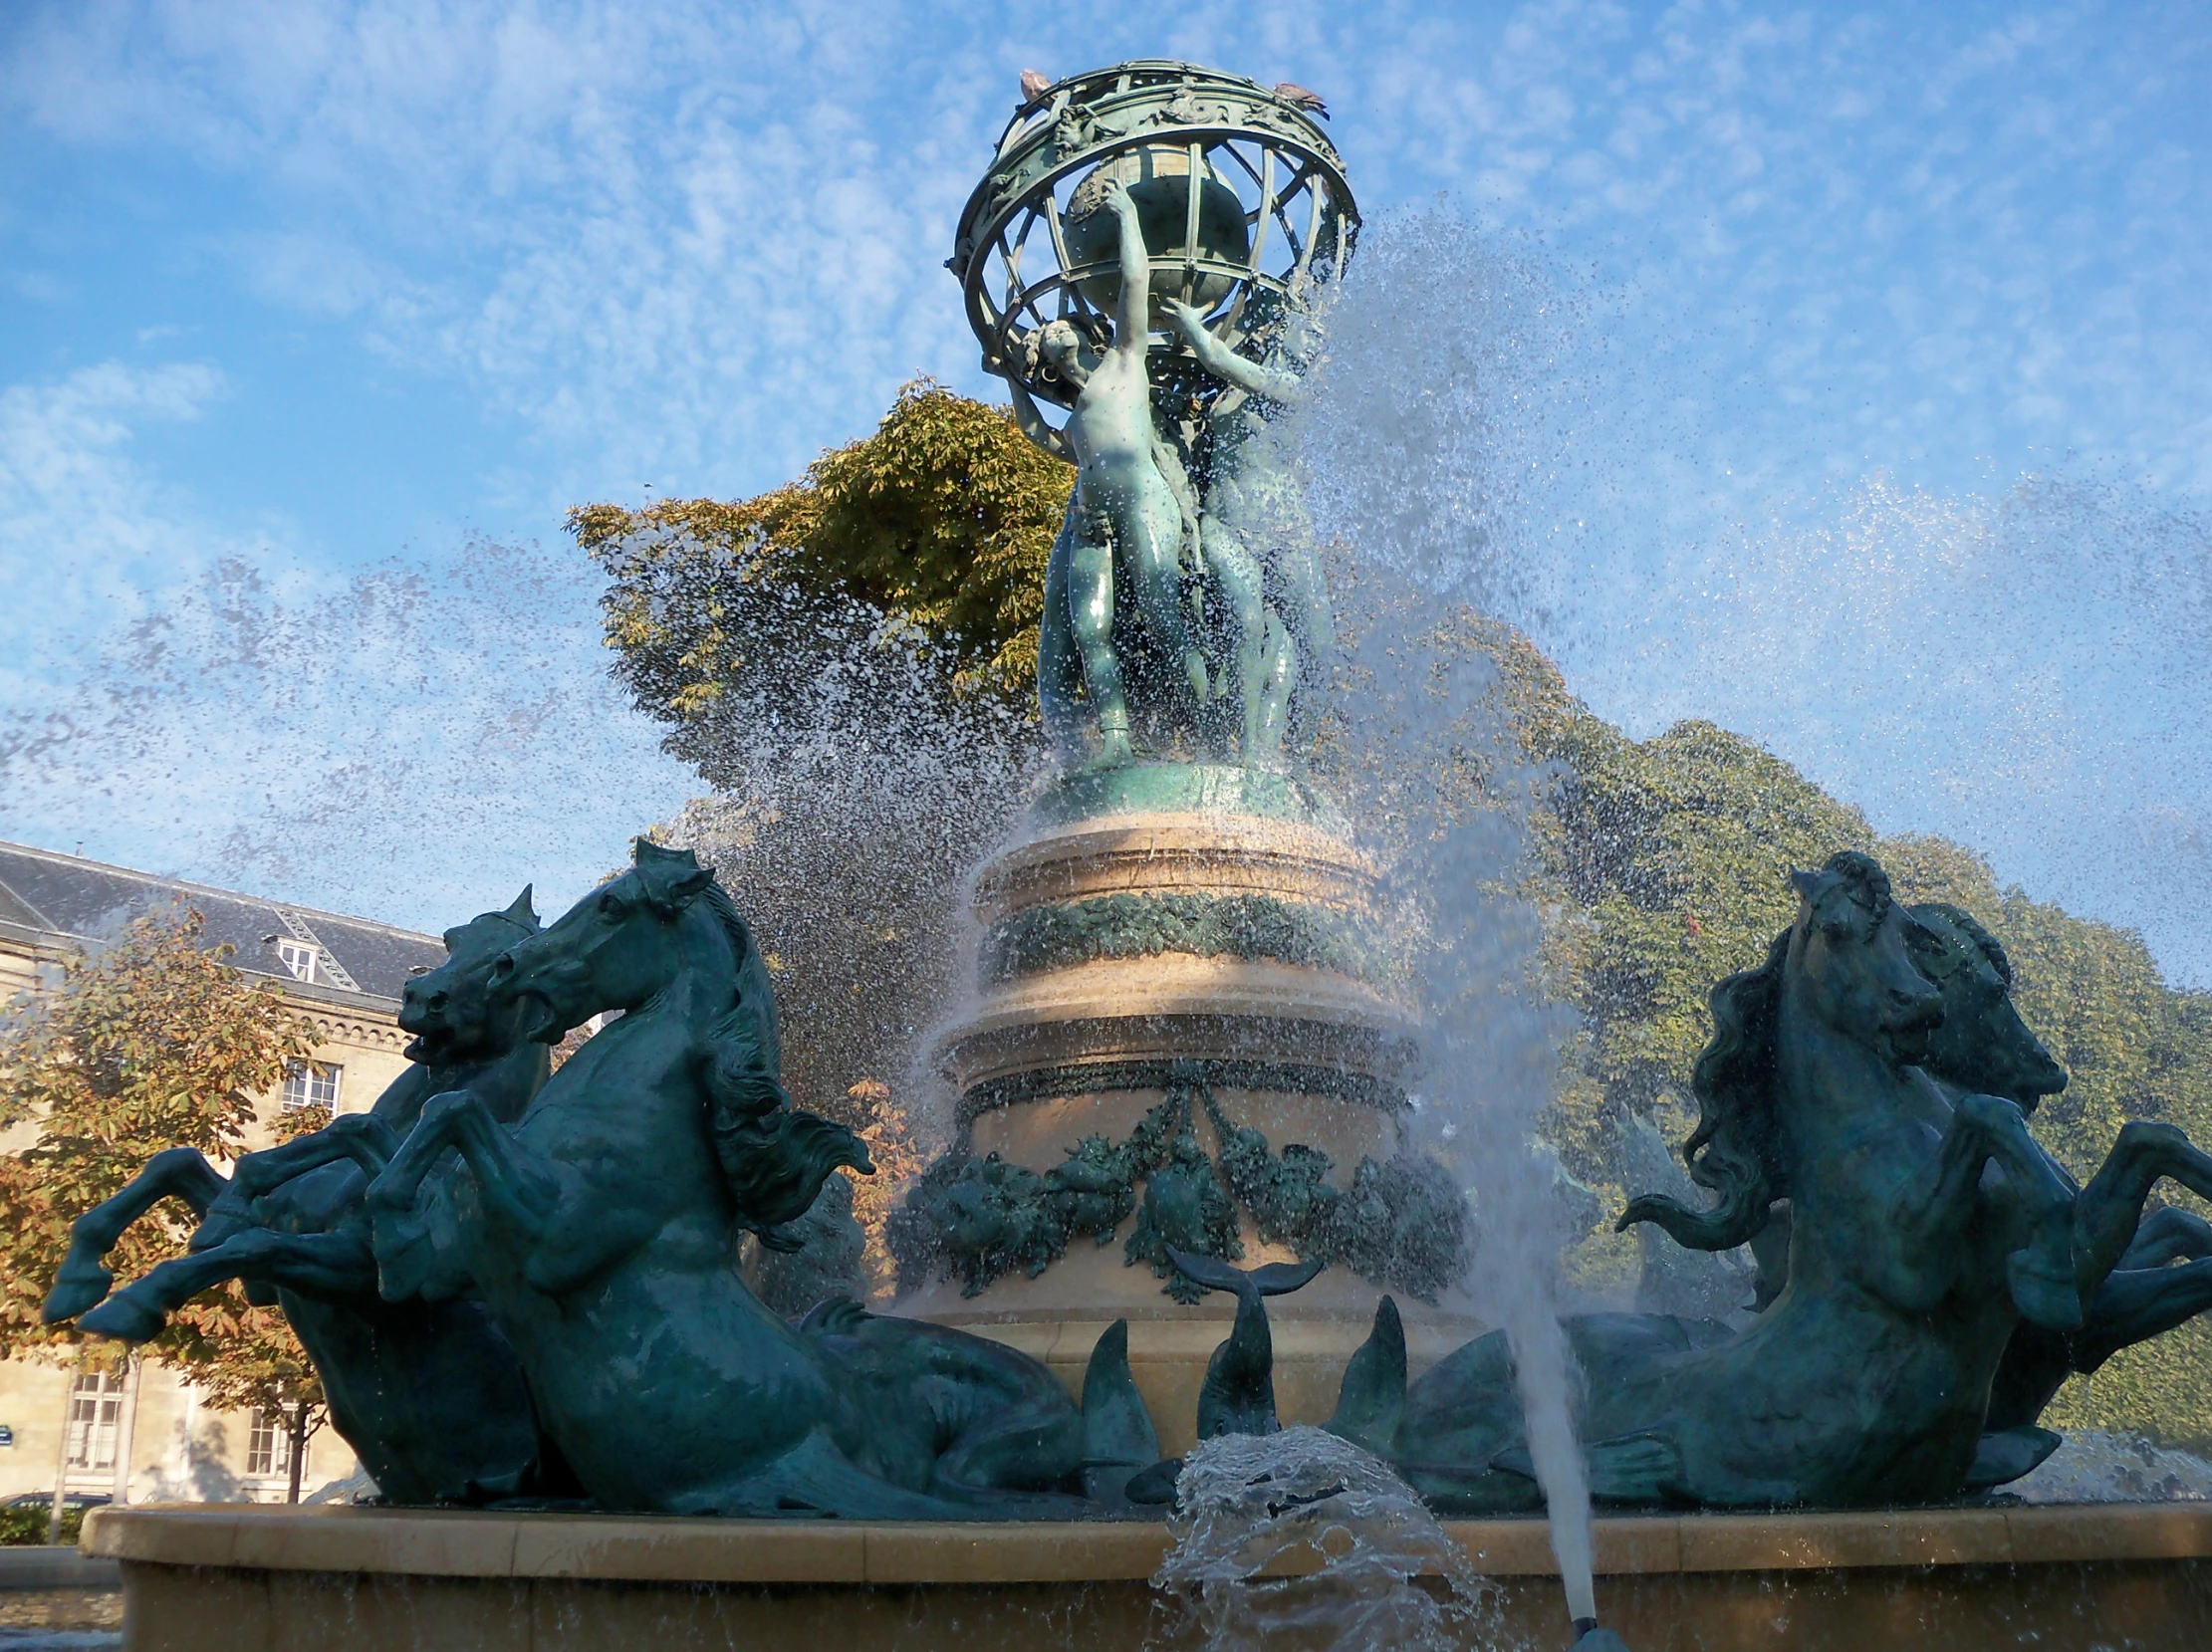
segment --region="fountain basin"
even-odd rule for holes
[[[1148,1580],[1171,1544],[1164,1527],[1149,1524],[880,1525],[226,1505],[96,1509],[86,1523],[83,1551],[122,1562],[128,1646],[139,1652],[266,1652],[313,1643],[399,1646],[423,1652],[618,1647],[715,1648],[812,1646],[846,1652],[1134,1651],[1163,1626]],[[1860,1649],[2036,1647],[2041,1652],[2212,1646],[2212,1506],[2197,1504],[1599,1519],[1595,1533],[1600,1617],[1640,1652],[1710,1652],[1739,1647]],[[1477,1569],[1500,1584],[1508,1646],[1565,1647],[1570,1627],[1544,1523],[1530,1519],[1446,1524]]]

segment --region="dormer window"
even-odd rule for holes
[[[293,939],[279,939],[276,944],[280,961],[298,981],[313,984],[317,979],[319,948],[312,944]]]

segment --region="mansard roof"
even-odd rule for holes
[[[398,999],[409,973],[444,962],[445,950],[440,938],[358,918],[214,888],[19,844],[0,842],[0,930],[30,941],[74,941],[107,938],[131,918],[185,904],[203,914],[208,943],[228,943],[236,950],[231,961],[243,971],[281,981],[288,991],[313,997]],[[314,984],[297,981],[278,954],[279,939],[312,943],[322,955]]]

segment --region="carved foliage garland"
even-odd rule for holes
[[[940,1269],[972,1297],[1017,1268],[1037,1278],[1083,1236],[1109,1245],[1125,1220],[1138,1216],[1123,1248],[1127,1265],[1149,1264],[1165,1293],[1187,1303],[1203,1294],[1168,1264],[1167,1247],[1240,1261],[1239,1210],[1248,1215],[1263,1240],[1292,1247],[1303,1261],[1342,1262],[1371,1281],[1430,1301],[1463,1271],[1469,1235],[1466,1204],[1442,1166],[1420,1155],[1401,1153],[1384,1162],[1362,1157],[1348,1189],[1330,1183],[1328,1155],[1296,1142],[1276,1154],[1261,1131],[1228,1120],[1203,1078],[1173,1079],[1166,1095],[1119,1144],[1094,1133],[1068,1149],[1066,1161],[1041,1174],[992,1154],[949,1151],[928,1168],[890,1219],[888,1239],[904,1288],[916,1288]],[[1202,1107],[1219,1149],[1209,1156],[1195,1126]]]
[[[1171,952],[1206,957],[1260,958],[1333,972],[1380,986],[1389,980],[1388,955],[1365,922],[1334,908],[1286,901],[1267,895],[1142,894],[1122,892],[1074,902],[1029,908],[995,924],[986,943],[982,969],[990,981],[1109,958],[1149,957]]]

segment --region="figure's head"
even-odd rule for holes
[[[1904,1064],[1918,1063],[1945,1012],[1941,992],[1914,968],[1907,940],[1918,921],[1893,899],[1887,875],[1871,857],[1853,850],[1833,855],[1820,872],[1792,871],[1791,880],[1801,897],[1801,912],[1794,928],[1790,962],[1814,1015],[1834,1030]]]
[[[2062,1091],[2069,1081],[2067,1072],[2023,1021],[2011,998],[2012,969],[2002,946],[1977,920],[1958,906],[1930,902],[1910,908],[1916,923],[1908,938],[1914,967],[1939,988],[1945,1015],[1930,1040],[1922,1064],[1934,1076],[1973,1092],[2007,1097],[2031,1113],[2044,1096]]]
[[[1097,364],[1099,356],[1073,323],[1065,319],[1056,319],[1029,335],[1027,349],[1031,376],[1045,382],[1061,382],[1080,390]]]
[[[690,961],[674,932],[689,910],[713,885],[713,871],[699,865],[691,849],[668,849],[640,837],[633,845],[633,866],[588,895],[552,926],[507,950],[491,971],[494,1001],[521,1006],[523,1036],[544,1043],[556,1043],[568,1030],[605,1011],[633,1009],[663,990]]]
[[[539,933],[539,921],[532,906],[532,889],[527,885],[507,910],[483,914],[443,934],[449,956],[443,964],[407,981],[402,990],[398,1025],[413,1037],[405,1052],[408,1061],[434,1065],[495,1059],[513,1049],[520,1040],[519,1020],[512,1003],[495,1003],[489,987],[495,964],[517,942]]]

